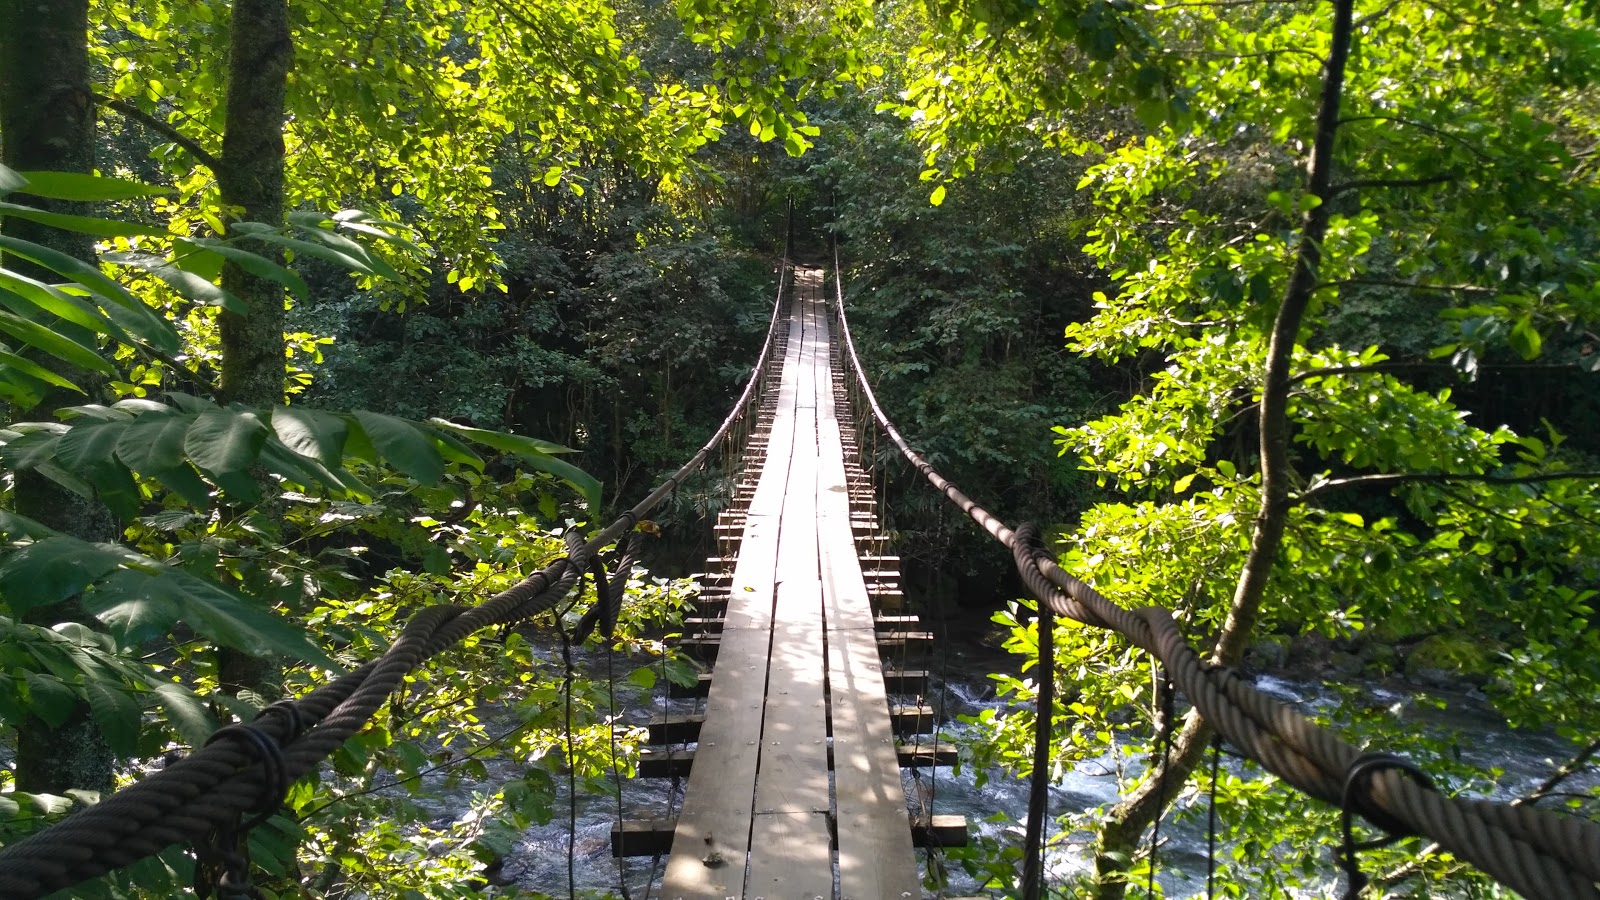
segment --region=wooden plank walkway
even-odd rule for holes
[[[789,335],[765,461],[744,521],[691,776],[676,824],[660,896],[669,900],[821,900],[901,900],[922,897],[869,594],[855,543],[841,429],[836,413],[830,364],[830,325],[818,270],[801,270],[788,320]]]

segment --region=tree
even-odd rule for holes
[[[934,178],[979,171],[978,147],[1030,152],[1041,143],[1090,156],[1086,249],[1116,283],[1094,318],[1067,330],[1073,349],[1112,360],[1159,354],[1148,385],[1115,415],[1060,431],[1062,447],[1127,499],[1094,507],[1070,536],[1069,566],[1129,605],[1172,605],[1220,664],[1238,664],[1254,635],[1314,630],[1351,641],[1368,627],[1411,642],[1431,628],[1485,637],[1504,652],[1495,699],[1516,720],[1571,724],[1594,695],[1588,578],[1594,563],[1593,505],[1582,455],[1548,453],[1551,442],[1490,423],[1473,428],[1428,360],[1339,344],[1353,303],[1427,303],[1461,326],[1455,337],[1436,325],[1430,342],[1463,373],[1490,378],[1487,360],[1555,354],[1557,364],[1589,368],[1582,340],[1543,336],[1581,333],[1595,312],[1589,264],[1594,183],[1581,154],[1596,125],[1585,101],[1599,57],[1586,11],[1559,3],[1510,12],[1488,4],[1442,10],[1428,3],[1352,4],[1326,3],[1175,4],[1138,10],[1110,3],[942,7],[914,61],[901,112],[914,118]],[[1178,730],[1171,755],[1157,760],[1098,826],[1100,895],[1120,897],[1139,837],[1177,792],[1208,741],[1202,722],[1163,722],[1152,709],[1140,727]],[[1097,753],[1125,725],[1105,716],[1150,681],[1142,663],[1097,637],[1065,629],[1056,642],[1061,659],[1093,658],[1103,663],[1076,694],[1058,729],[1068,753]],[[1569,672],[1572,690],[1536,701],[1520,684],[1529,655]],[[1310,834],[1282,805],[1256,804],[1280,837]],[[1000,726],[1002,749],[1025,735],[1014,721]],[[1459,554],[1464,535],[1494,535]]]
[[[50,170],[88,174],[93,171],[95,108],[90,90],[87,51],[87,0],[39,5],[10,0],[0,7],[0,154],[0,164],[19,171]],[[69,789],[109,790],[113,785],[112,753],[85,705],[79,704],[55,723],[30,716],[19,729],[16,780],[20,790],[60,794]],[[13,486],[17,511],[79,538],[92,541],[109,539],[116,529],[105,505],[76,494],[38,473],[20,473]],[[96,259],[92,237],[59,230],[17,215],[0,219],[0,234],[36,243],[92,265]],[[9,398],[19,408],[45,417],[72,400],[73,390],[40,383],[43,390],[28,403]],[[33,198],[29,204],[47,213],[82,214],[84,204]],[[7,257],[4,262],[26,276],[49,278],[53,273],[27,260]],[[84,374],[54,361],[53,368],[69,380],[82,380]]]

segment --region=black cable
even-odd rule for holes
[[[1221,737],[1214,734],[1211,743],[1210,783],[1208,814],[1208,851],[1207,894],[1208,900],[1215,900],[1216,851],[1216,839],[1218,819],[1216,801],[1216,795],[1219,772]]]
[[[1157,688],[1161,695],[1160,702],[1162,714],[1160,748],[1160,770],[1157,777],[1158,812],[1153,826],[1148,871],[1147,896],[1154,900],[1155,894],[1156,868],[1161,823],[1164,817],[1167,784],[1173,735],[1175,731],[1173,700],[1174,690],[1171,682],[1164,669]]]
[[[1038,648],[1039,654],[1039,683],[1036,700],[1035,743],[1023,856],[1022,900],[1039,900],[1043,896],[1044,866],[1043,835],[1047,810],[1050,758],[1049,753],[1052,734],[1054,676],[1053,615],[1049,604],[1041,600],[1037,605]]]

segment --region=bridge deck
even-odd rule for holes
[[[691,779],[678,817],[661,895],[668,900],[722,900],[726,898],[896,900],[921,894],[871,606],[854,539],[840,423],[836,417],[830,361],[830,324],[820,296],[820,272],[800,272],[767,454],[744,525]],[[832,778],[827,737],[832,736]]]

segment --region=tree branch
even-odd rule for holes
[[[1600,471],[1565,471],[1523,476],[1502,476],[1487,474],[1419,473],[1386,473],[1327,480],[1317,484],[1299,495],[1297,502],[1302,503],[1327,492],[1348,487],[1374,486],[1384,487],[1410,483],[1481,483],[1506,485],[1529,484],[1575,479],[1600,480]]]
[[[1345,375],[1381,374],[1402,371],[1442,371],[1459,372],[1456,367],[1442,363],[1414,362],[1389,362],[1360,365],[1336,366],[1309,369],[1292,377],[1289,383],[1294,384],[1316,377],[1327,377]],[[1484,370],[1582,370],[1580,366],[1574,364],[1536,363],[1480,364],[1477,369]]]
[[[135,105],[116,98],[95,94],[94,98],[96,102],[139,122],[148,128],[158,133],[188,152],[200,163],[210,169],[214,175],[220,167],[218,158],[191,139],[166,122],[145,112]]]
[[[1421,187],[1451,182],[1456,178],[1455,174],[1442,174],[1442,175],[1405,179],[1360,179],[1333,186],[1328,191],[1323,199],[1330,200],[1341,194],[1352,191],[1371,188],[1396,188]]]
[[[1364,278],[1353,278],[1324,282],[1317,285],[1317,290],[1347,286],[1377,286],[1451,293],[1463,293],[1496,294],[1500,292],[1493,289],[1469,284],[1446,285],[1436,285],[1390,279]]]

